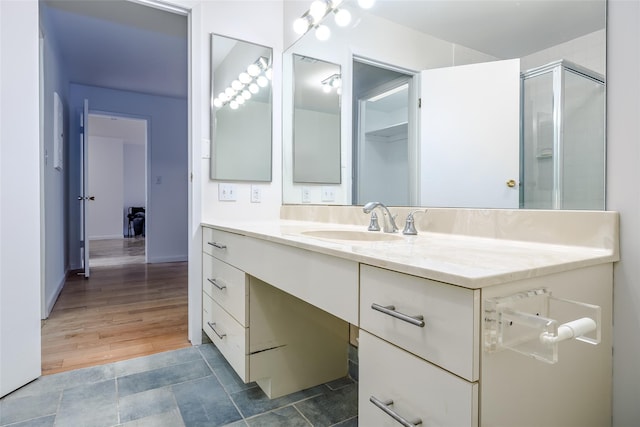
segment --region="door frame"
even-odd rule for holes
[[[144,144],[145,154],[144,152],[145,166],[144,177],[145,209],[149,206],[150,194],[150,159],[149,140],[151,121],[151,117],[132,114],[100,110],[89,110],[89,120],[92,116],[107,117],[115,117],[139,121],[143,121],[145,124],[145,139]],[[145,238],[145,263],[148,263],[148,240]],[[146,224],[145,221],[145,235],[148,235]]]

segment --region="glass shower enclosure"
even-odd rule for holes
[[[603,76],[565,60],[561,60],[521,73],[522,92],[520,206],[529,209],[560,209],[603,210],[605,206],[605,81]]]

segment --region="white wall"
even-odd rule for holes
[[[210,32],[273,48],[273,76],[281,75],[283,32],[283,7],[281,1],[234,1],[227,1],[201,1],[195,11],[199,16],[200,31],[192,34],[197,40],[200,49],[194,52],[200,59],[200,68],[196,69],[192,77],[197,80],[201,90],[197,112],[200,116],[200,134],[202,139],[211,141],[209,99],[210,89]],[[273,105],[273,120],[272,133],[273,149],[271,155],[273,178],[271,183],[253,183],[261,188],[262,203],[251,203],[251,183],[236,182],[237,202],[218,202],[218,182],[209,179],[209,159],[204,156],[201,140],[194,139],[194,151],[199,159],[201,174],[193,179],[200,179],[201,191],[196,197],[202,197],[202,220],[207,221],[222,219],[256,220],[279,217],[279,210],[281,203],[281,128],[281,80],[275,77],[272,83]]]
[[[38,2],[34,0],[19,1],[0,1],[0,397],[41,374],[40,310],[41,270],[44,266],[41,261],[41,211],[39,109],[39,92]]]
[[[616,427],[639,426],[640,422],[640,293],[640,209],[640,115],[640,1],[608,0],[607,47],[607,209],[620,212],[620,246],[621,261],[614,266],[614,289],[613,420]]]
[[[123,191],[124,197],[122,211],[125,215],[130,207],[146,207],[146,152],[144,144],[132,143],[124,141],[124,168]],[[127,225],[125,222],[125,234]]]
[[[600,30],[589,34],[521,58],[521,69],[524,71],[561,59],[565,59],[603,75],[605,74],[605,65],[606,61],[601,52],[604,51],[606,42],[606,30]]]
[[[88,202],[87,213],[87,231],[89,240],[121,238],[123,229],[124,181],[124,146],[123,141],[119,139],[96,136],[90,136],[88,154],[88,195],[96,198]]]

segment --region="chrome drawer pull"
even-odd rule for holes
[[[421,327],[425,327],[424,316],[420,315],[411,316],[406,314],[395,311],[395,306],[391,305],[387,306],[382,306],[378,304],[374,303],[370,307],[375,310],[396,318],[404,321],[416,326]]]
[[[373,396],[368,400],[396,421],[405,427],[414,427],[422,424],[422,420],[419,418],[411,422],[407,420],[396,412],[388,407],[393,404],[393,400],[382,401]]]
[[[225,245],[220,243],[213,241],[215,242],[208,242],[208,244],[216,248],[221,249],[225,249],[228,247]]]
[[[226,289],[226,285],[219,285],[216,280],[217,279],[213,279],[207,278],[207,282],[208,280],[212,285],[216,287],[217,289],[222,290]]]
[[[216,325],[215,323],[207,322],[208,325],[219,338],[222,339],[227,336],[226,335],[225,333],[221,334],[217,331],[216,332],[215,325]]]

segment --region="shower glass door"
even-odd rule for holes
[[[523,73],[521,83],[522,94],[521,147],[521,183],[520,206],[529,209],[558,209],[601,210],[605,208],[605,92],[604,78],[596,73],[563,60]]]

